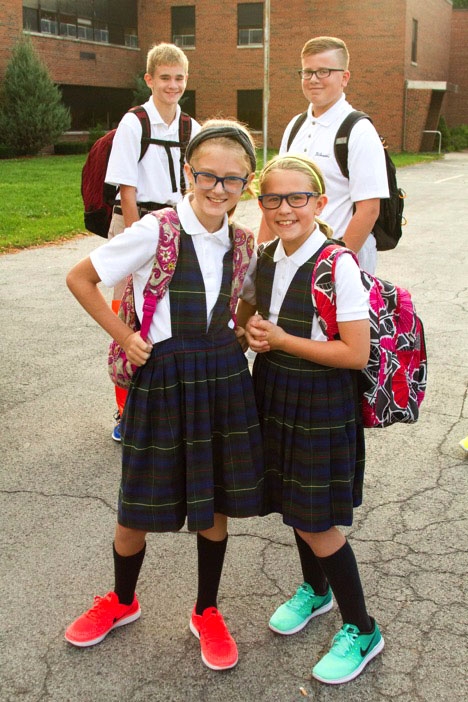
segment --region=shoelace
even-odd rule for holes
[[[340,655],[345,655],[354,644],[359,634],[359,630],[353,625],[348,625],[343,625],[343,628],[334,636],[332,647],[334,653]]]
[[[92,608],[88,611],[87,616],[90,619],[97,621],[102,618],[103,610],[104,608],[108,609],[110,605],[110,601],[104,597],[99,596],[95,595],[94,598],[94,602]]]
[[[220,614],[219,613],[211,612],[202,625],[203,635],[207,643],[219,642],[226,641],[228,637],[227,634],[227,628]]]
[[[312,599],[311,595],[302,585],[291,599],[288,604],[289,607],[294,610],[298,610],[302,608],[306,604],[308,600]]]

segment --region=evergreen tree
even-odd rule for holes
[[[71,124],[69,109],[63,105],[60,91],[50,78],[47,68],[37,55],[29,38],[19,40],[15,46],[6,70],[0,102],[0,141],[13,151],[14,155],[35,155],[43,148],[53,143]]]
[[[133,106],[141,105],[148,100],[151,94],[151,89],[147,85],[144,79],[145,71],[140,71],[135,78],[135,88],[133,92]]]

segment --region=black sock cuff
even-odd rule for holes
[[[228,537],[228,533],[222,541],[216,541],[208,539],[198,532],[197,535],[197,547],[199,551],[203,549],[208,548],[212,550],[225,550],[227,545]]]
[[[115,543],[113,543],[113,551],[114,559],[118,560],[119,559],[125,559],[127,564],[142,562],[145,554],[146,548],[146,541],[143,547],[138,553],[128,556],[122,556],[117,552],[115,547]]]

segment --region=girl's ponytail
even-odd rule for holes
[[[327,238],[331,239],[333,235],[333,230],[331,226],[326,222],[317,217],[316,216],[315,220],[320,230]]]

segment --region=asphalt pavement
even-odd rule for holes
[[[293,535],[278,515],[231,522],[226,562],[218,603],[239,645],[239,665],[231,671],[213,672],[201,663],[198,642],[189,631],[188,622],[196,595],[196,538],[186,531],[150,536],[138,587],[143,616],[135,623],[114,631],[100,644],[88,649],[75,649],[62,638],[66,625],[92,603],[93,595],[106,593],[113,585],[112,544],[120,466],[120,446],[112,441],[113,388],[106,372],[107,337],[78,305],[65,286],[66,272],[102,241],[93,235],[0,257],[1,372],[0,377],[0,528],[1,550],[0,701],[5,702],[74,701],[97,702],[292,702],[308,698],[322,702],[373,702],[392,699],[401,702],[455,702],[468,699],[467,530],[468,456],[457,443],[468,433],[468,153],[447,155],[443,160],[398,170],[398,180],[407,193],[405,212],[408,222],[398,248],[380,254],[377,274],[409,289],[425,326],[428,350],[428,388],[418,423],[368,431],[364,504],[355,511],[355,523],[346,531],[357,555],[370,613],[377,619],[385,638],[385,649],[354,682],[332,688],[310,678],[311,667],[323,654],[341,623],[337,609],[312,621],[304,631],[291,637],[275,636],[266,625],[272,612],[302,580]],[[237,218],[256,229],[259,219],[256,201],[240,204]]]

